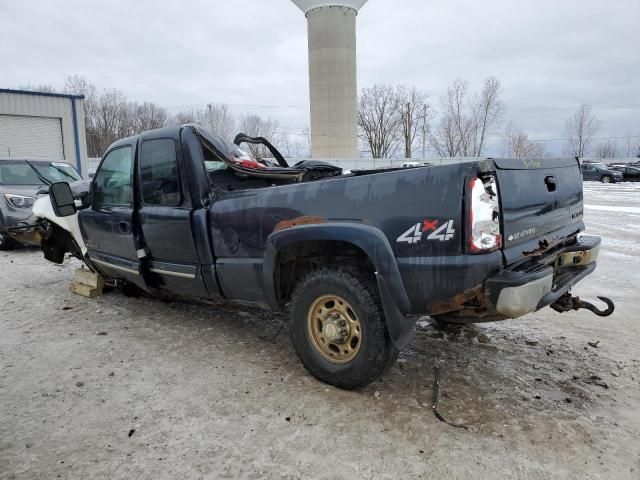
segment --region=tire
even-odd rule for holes
[[[611,176],[607,175],[605,175],[601,178],[601,182],[604,183],[612,183],[613,180]]]
[[[387,330],[375,279],[360,270],[341,267],[324,267],[307,274],[296,286],[289,305],[290,315],[290,336],[295,350],[305,368],[317,379],[343,389],[354,389],[361,388],[380,378],[396,361],[399,352],[392,346]],[[342,335],[335,343],[330,335]],[[343,334],[348,329],[348,335]]]
[[[4,234],[0,234],[0,251],[7,251],[12,250],[17,247],[18,243],[12,238]]]

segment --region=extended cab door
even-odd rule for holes
[[[168,134],[166,130],[143,135],[139,148],[138,181],[140,194],[138,216],[146,253],[144,264],[149,273],[147,278],[151,286],[174,293],[195,297],[205,297],[209,296],[202,277],[201,268],[194,241],[191,215],[193,210],[182,159],[182,153],[179,137]]]
[[[134,196],[132,179],[135,151],[135,144],[126,144],[115,147],[105,155],[92,181],[93,200],[91,207],[79,212],[79,223],[87,248],[89,258],[101,271],[105,271],[108,276],[120,278],[142,287],[146,286],[141,274],[134,229]]]

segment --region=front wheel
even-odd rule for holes
[[[398,351],[392,346],[386,327],[377,287],[373,276],[359,270],[335,267],[317,270],[310,273],[296,286],[290,305],[291,318],[290,335],[296,352],[306,369],[319,380],[344,389],[354,389],[366,386],[380,377],[397,359]]]
[[[612,183],[612,177],[606,175],[602,177],[601,180],[602,183]]]

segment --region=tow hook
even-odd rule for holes
[[[598,296],[597,298],[608,305],[605,310],[601,310],[590,302],[583,301],[578,297],[573,297],[571,294],[567,293],[562,296],[554,303],[550,307],[560,313],[573,310],[586,309],[601,317],[605,317],[611,315],[614,311],[615,307],[613,302],[607,297]]]

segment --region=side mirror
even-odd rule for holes
[[[54,213],[59,217],[63,217],[70,216],[76,213],[76,207],[72,192],[68,183],[64,182],[59,182],[51,185],[49,189],[49,194]]]

